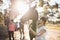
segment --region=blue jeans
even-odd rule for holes
[[[9,31],[9,40],[11,40],[11,36],[13,39],[14,40],[14,32],[13,31]]]

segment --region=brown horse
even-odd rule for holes
[[[26,13],[21,19],[21,23],[25,24],[23,23],[30,19],[34,20],[33,21],[32,24],[32,28],[35,32],[36,30],[36,22],[38,19],[38,13],[36,9],[35,11],[35,6],[31,8],[26,12]],[[32,40],[33,37],[35,37],[30,31],[30,36],[31,40]]]

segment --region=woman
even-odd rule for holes
[[[45,40],[46,34],[46,26],[45,28],[46,18],[45,17],[41,17],[37,26],[36,35],[36,40]]]
[[[10,20],[10,22],[8,26],[9,30],[9,40],[11,40],[11,35],[13,39],[14,40],[14,37],[15,25],[13,21],[14,20]]]

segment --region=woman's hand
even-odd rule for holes
[[[40,35],[40,33],[35,36],[39,37]]]

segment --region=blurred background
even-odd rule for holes
[[[8,28],[5,24],[5,22],[9,22],[7,21],[13,19],[16,24],[16,22],[21,23],[19,22],[23,23],[28,20],[30,19],[34,20],[35,23],[38,19],[39,21],[41,17],[46,17],[47,19],[46,25],[47,31],[47,33],[46,40],[60,40],[60,0],[0,0],[0,40],[9,40],[8,37]],[[16,34],[16,35],[19,34],[20,34],[18,30]],[[34,26],[36,25],[34,24],[33,24]],[[19,27],[19,26],[18,25],[18,27]],[[34,30],[34,27],[33,28]]]

